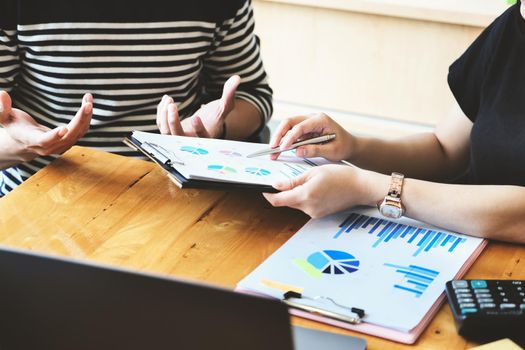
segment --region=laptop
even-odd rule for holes
[[[0,350],[33,349],[99,349],[228,349],[317,350],[321,348],[329,349],[364,350],[367,342],[358,338],[291,326],[287,307],[279,301],[243,294],[199,283],[131,271],[7,248],[0,248]]]

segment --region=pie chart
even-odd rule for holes
[[[231,174],[233,174],[237,172],[234,168],[222,165],[210,165],[206,168],[211,171],[224,175]]]
[[[306,260],[315,268],[325,274],[338,275],[353,273],[357,271],[360,264],[359,260],[354,257],[353,255],[343,251],[333,250],[321,250],[323,251],[316,252],[310,255]]]
[[[229,157],[240,157],[243,155],[239,153],[231,150],[220,150],[222,151],[218,151],[222,154]]]
[[[247,167],[245,170],[247,173],[258,176],[266,176],[272,173],[268,170],[262,168],[254,167]]]
[[[182,151],[190,153],[196,155],[205,155],[209,153],[208,151],[202,148],[191,146],[183,146],[179,149]]]

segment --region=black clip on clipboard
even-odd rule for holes
[[[292,291],[287,291],[289,292],[284,293],[282,301],[287,305],[293,308],[310,313],[315,314],[326,317],[336,320],[341,321],[352,324],[360,324],[365,316],[365,312],[363,309],[352,307],[350,308],[339,304],[332,299],[328,297],[317,297],[313,298],[304,296],[300,293]],[[295,301],[292,299],[303,299],[316,300],[323,299],[329,301],[336,306],[347,309],[356,316],[352,316],[330,311],[321,309],[313,306],[307,305]]]

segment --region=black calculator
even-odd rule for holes
[[[525,337],[525,281],[521,280],[454,280],[446,283],[446,292],[458,333],[468,339],[479,341],[485,341],[504,338],[512,338],[521,342]]]

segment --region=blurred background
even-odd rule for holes
[[[516,1],[512,0],[253,0],[256,22],[256,33],[260,38],[264,62],[274,92],[275,106],[274,121],[296,114],[324,111],[353,132],[363,134],[393,137],[419,131],[432,129],[436,122],[449,113],[454,101],[447,84],[448,67],[495,18]]]

